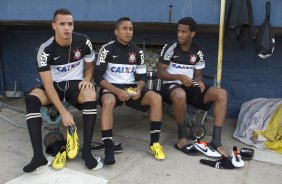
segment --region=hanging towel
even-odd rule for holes
[[[243,49],[247,47],[250,41],[254,39],[254,23],[253,18],[252,5],[251,0],[227,0],[226,2],[225,23],[226,26],[225,31],[226,29],[225,37],[226,41],[231,41],[231,42],[237,39],[239,40],[241,48]]]

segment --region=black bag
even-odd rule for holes
[[[266,14],[265,19],[258,32],[256,35],[255,42],[255,47],[257,56],[263,59],[265,59],[269,57],[273,54],[275,46],[275,42],[274,35],[273,35],[270,23],[270,13],[271,5],[270,1],[267,1],[266,4]]]

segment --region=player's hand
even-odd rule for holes
[[[183,85],[187,87],[189,87],[193,85],[192,79],[188,77],[185,75],[179,75],[178,80],[180,80]]]
[[[91,82],[84,80],[82,80],[79,84],[78,86],[80,90],[83,90],[85,88],[94,88],[93,82],[92,84]]]
[[[65,112],[60,114],[62,119],[62,124],[66,127],[75,125],[75,123],[72,115],[67,111],[65,111]]]
[[[141,91],[137,88],[135,88],[133,89],[134,93],[130,94],[131,99],[136,100],[139,98],[140,98],[141,94]]]
[[[205,85],[202,81],[198,81],[200,82],[196,82],[198,83],[201,90],[201,94],[205,89]]]
[[[120,101],[124,102],[125,101],[129,100],[129,96],[128,92],[124,91],[126,90],[120,89],[119,89],[117,93],[116,94],[116,95]]]

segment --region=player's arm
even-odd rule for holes
[[[203,52],[200,49],[197,53],[196,63],[194,71],[194,79],[201,89],[202,93],[205,89],[205,85],[203,81],[202,69],[205,68],[205,60]]]
[[[147,71],[144,56],[144,52],[140,49],[138,53],[137,62],[136,71],[137,79],[136,77],[137,86],[136,88],[141,92],[143,89],[147,81]]]
[[[147,73],[146,66],[144,58],[144,52],[140,49],[138,52],[137,58],[136,75],[136,82],[137,86],[134,90],[134,92],[131,96],[131,97],[133,100],[137,100],[141,95],[141,93],[143,89],[144,88],[147,81]]]
[[[66,109],[60,100],[58,95],[53,85],[53,81],[52,77],[51,72],[50,70],[46,70],[48,71],[39,72],[45,91],[48,97],[54,106],[56,107],[60,114],[62,118],[62,122],[64,126],[70,126],[74,125],[74,121],[72,116]]]
[[[94,63],[95,55],[94,50],[93,50],[91,41],[87,38],[85,42],[85,58],[84,56],[85,66],[86,68],[84,72],[84,78],[79,84],[79,89],[81,90],[85,88],[94,88],[94,86],[91,81],[93,77],[94,67]]]
[[[174,74],[169,74],[171,73],[167,72],[167,69],[169,65],[159,62],[158,61],[157,68],[157,77],[161,79],[169,81],[178,80],[179,76],[178,78],[178,75]]]
[[[202,69],[195,69],[194,72],[194,78],[197,83],[204,81],[203,80]]]

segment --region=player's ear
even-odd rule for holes
[[[196,33],[197,32],[193,31],[192,30],[191,35],[192,38],[195,37]]]
[[[51,23],[53,24],[51,24],[53,29],[55,30],[56,28],[56,26],[54,22]]]
[[[116,35],[117,37],[118,31],[116,28],[114,31],[115,37]]]

